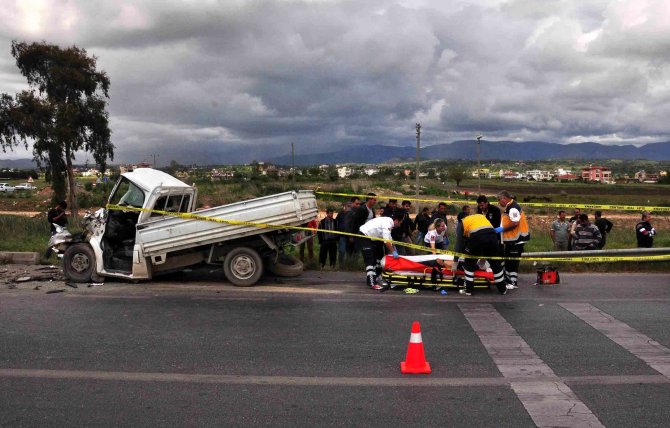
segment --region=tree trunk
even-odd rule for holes
[[[68,196],[72,219],[75,225],[79,225],[78,208],[76,193],[76,183],[74,175],[72,162],[69,149],[66,149],[65,152],[66,167],[68,182]]]

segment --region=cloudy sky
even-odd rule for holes
[[[415,145],[414,124],[422,123],[422,146],[471,138],[480,133],[488,140],[544,141],[562,143],[593,141],[610,144],[642,144],[670,139],[670,0],[397,0],[187,0],[183,1],[61,0],[0,0],[0,92],[14,93],[25,88],[25,78],[21,77],[10,53],[11,40],[48,42],[64,46],[77,45],[98,57],[98,66],[111,77],[109,108],[117,161],[140,161],[158,154],[158,162],[239,162],[288,154],[294,141],[297,153],[328,151],[355,144]],[[27,157],[20,150],[2,157]]]

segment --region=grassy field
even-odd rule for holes
[[[504,188],[516,195],[523,208],[524,201],[576,204],[612,204],[670,206],[670,186],[660,185],[600,185],[569,183],[506,182],[491,180],[482,180],[482,192],[491,196]],[[0,229],[4,235],[0,243],[0,251],[37,251],[43,254],[50,235],[45,213],[52,205],[50,191],[44,182],[36,181],[39,191],[28,193],[0,194],[0,204],[3,210],[38,212],[43,213],[35,219],[8,215],[0,215]],[[293,188],[289,180],[263,179],[231,183],[195,182],[199,192],[199,206],[208,205],[213,206],[289,190]],[[413,180],[395,177],[370,179],[342,180],[328,183],[300,182],[298,187],[305,189],[320,189],[327,192],[360,194],[372,191],[380,195],[412,198],[414,194]],[[458,189],[451,183],[444,184],[435,180],[422,180],[421,198],[447,201],[451,205],[449,227],[452,242],[454,242],[454,217],[464,203],[473,206],[477,187],[477,180],[465,180]],[[526,246],[526,252],[549,251],[552,247],[548,229],[558,210],[554,208],[531,208],[526,209],[531,227],[532,239]],[[639,213],[606,211],[604,215],[616,225],[607,239],[607,249],[631,248],[636,246],[634,226],[639,220]],[[670,263],[612,263],[563,266],[572,270],[615,270],[619,271],[644,269],[661,270],[670,270]],[[112,184],[94,189],[91,182],[83,180],[78,193],[83,208],[96,208],[104,205]],[[670,215],[658,213],[652,222],[658,231],[654,247],[670,247]],[[346,197],[318,195],[319,208],[334,207],[337,211]],[[466,191],[471,193],[471,201],[450,201],[450,197],[461,197]],[[360,269],[361,261],[354,261],[348,268]],[[318,268],[317,261],[308,261],[307,267]],[[435,203],[419,203],[419,206],[435,207]],[[385,204],[387,200],[379,199],[379,205]],[[318,256],[318,243],[315,243],[315,251]],[[592,217],[593,210],[585,211]],[[461,196],[456,196],[453,191],[458,191]],[[526,269],[533,269],[529,263]]]

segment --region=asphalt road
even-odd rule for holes
[[[70,288],[61,283],[22,283],[20,287],[0,290],[0,426],[442,426],[605,426],[618,427],[670,426],[670,275],[629,274],[564,274],[558,286],[531,286],[532,277],[522,277],[522,288],[505,296],[484,290],[472,297],[423,291],[410,295],[393,289],[382,293],[364,288],[361,273],[309,272],[296,280],[265,278],[259,286],[242,289],[218,281],[217,274],[205,270],[171,276],[149,283],[108,282],[101,286]],[[412,321],[420,321],[426,355],[433,371],[428,375],[401,375],[398,364],[405,359]]]

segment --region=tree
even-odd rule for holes
[[[0,145],[4,152],[22,143],[26,147],[32,142],[34,160],[41,166],[46,165],[46,179],[52,183],[56,199],[65,199],[66,188],[65,183],[67,177],[68,197],[73,216],[77,218],[77,208],[76,187],[72,161],[79,150],[92,154],[101,172],[105,171],[108,159],[113,160],[113,146],[111,142],[106,107],[110,82],[105,72],[96,70],[97,57],[89,56],[85,50],[74,46],[64,49],[46,42],[29,44],[22,42],[12,41],[11,52],[22,75],[27,78],[29,89],[12,96],[5,94],[0,95]]]
[[[448,168],[447,174],[447,178],[456,182],[456,187],[460,186],[460,182],[464,179],[466,175],[466,171],[464,167],[460,165],[453,165]]]

